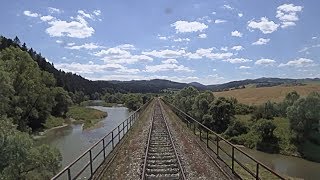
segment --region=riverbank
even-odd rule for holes
[[[243,145],[248,148],[257,150],[268,153],[275,154],[279,154],[287,156],[291,156],[296,157],[315,162],[320,162],[320,156],[315,152],[320,152],[320,145],[310,142],[309,141],[303,144],[298,147],[292,143],[291,138],[290,123],[287,118],[278,117],[274,117],[273,122],[275,126],[273,133],[275,138],[276,138],[276,142],[272,144],[274,151],[269,152],[263,149],[259,149],[257,145],[259,138],[250,128],[255,124],[251,120],[251,115],[235,115],[237,121],[241,122],[241,126],[248,128],[247,129],[247,133],[244,133],[237,136],[229,137],[225,137],[229,140],[235,144]]]

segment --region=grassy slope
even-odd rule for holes
[[[242,103],[250,105],[255,104],[261,104],[270,100],[275,102],[279,102],[283,100],[287,93],[288,93],[294,90],[298,92],[301,96],[305,96],[314,91],[320,92],[320,84],[313,83],[315,84],[308,84],[304,86],[296,86],[286,87],[282,86],[268,87],[257,88],[251,87],[244,89],[240,89],[228,91],[218,92],[214,92],[214,95],[218,96],[233,97],[237,98],[238,101]]]
[[[68,119],[69,118],[72,118],[76,120],[76,122],[83,123],[84,123],[84,128],[88,128],[94,125],[103,118],[107,116],[107,113],[95,109],[78,106],[73,106],[72,108],[71,106],[67,114]]]

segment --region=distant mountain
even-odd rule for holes
[[[199,89],[208,89],[207,86],[197,82],[193,82],[189,83],[189,85],[195,87]]]

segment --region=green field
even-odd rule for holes
[[[218,92],[214,92],[214,95],[217,96],[230,97],[234,97],[241,103],[247,104],[250,105],[256,105],[264,103],[268,101],[269,100],[275,102],[280,102],[283,100],[287,93],[294,91],[297,91],[301,96],[305,96],[309,94],[311,92],[320,92],[320,84],[315,83],[313,84],[309,84],[302,86],[290,86],[288,87],[284,86],[264,87],[258,88],[252,87],[248,87],[244,89],[238,89],[227,91]]]

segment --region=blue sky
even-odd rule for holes
[[[195,81],[205,84],[214,84],[243,79],[265,77],[282,77],[295,78],[320,77],[319,59],[320,51],[320,22],[318,18],[320,14],[320,1],[314,0],[298,0],[294,1],[270,0],[224,1],[169,0],[151,1],[147,0],[135,1],[125,0],[110,1],[42,0],[15,1],[1,0],[0,23],[1,23],[0,34],[13,39],[17,34],[21,41],[41,53],[48,61],[53,62],[56,68],[76,73],[93,80],[122,80],[162,78],[180,82],[191,82]]]

